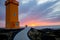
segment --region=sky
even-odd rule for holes
[[[18,19],[19,17],[20,26],[26,26],[24,25],[33,26],[41,26],[54,25],[60,25],[60,0],[17,0],[19,3],[19,10],[18,8],[19,12],[19,16]],[[0,0],[0,27],[5,27],[5,20],[6,12],[4,11],[6,11],[4,3],[5,3],[5,0]]]

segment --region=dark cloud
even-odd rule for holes
[[[45,21],[56,22],[60,22],[60,11],[54,12],[55,16],[52,16],[56,18],[52,18],[50,19]],[[58,14],[58,15],[57,16],[57,14]]]
[[[54,10],[50,8],[50,9],[48,9],[50,7],[57,3],[57,2],[48,2],[40,5],[34,5],[34,6],[32,10],[30,9],[30,11],[29,12],[31,13],[29,15],[28,17],[24,18],[24,20],[27,20],[27,19],[31,21],[31,20],[39,20],[39,19],[42,19],[45,18],[46,15],[50,12]],[[29,11],[26,12],[26,14],[28,14],[27,12]],[[27,5],[26,8],[27,8]],[[31,7],[32,8],[32,7]],[[46,10],[47,9],[47,10]],[[44,12],[45,11],[45,12]]]
[[[23,13],[27,13],[32,7],[36,5],[36,2],[34,1],[32,1],[27,4],[23,4],[23,6],[21,2],[19,8],[20,11],[18,12]],[[20,0],[20,1],[21,1],[22,0]]]

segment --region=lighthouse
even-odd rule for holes
[[[6,11],[6,28],[9,29],[17,29],[21,27],[19,27],[18,14],[18,10],[19,2],[18,2],[15,0],[7,0],[5,1]]]

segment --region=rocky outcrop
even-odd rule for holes
[[[37,29],[31,28],[28,32],[27,34],[30,39],[33,40],[60,40],[60,28],[59,30],[47,29],[49,28],[39,30]]]
[[[17,33],[24,29],[25,28],[17,29],[4,29],[0,28],[0,40],[13,40],[14,38]]]

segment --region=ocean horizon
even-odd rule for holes
[[[48,25],[50,26],[26,26],[30,28],[41,29],[49,28],[52,29],[60,29],[60,25],[50,25],[52,26]],[[25,28],[25,26],[21,26],[21,28]]]

